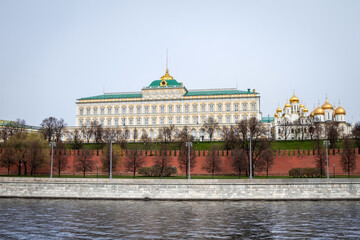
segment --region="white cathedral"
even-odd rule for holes
[[[320,107],[320,105],[310,113],[304,104],[299,104],[299,99],[294,93],[287,104],[286,103],[283,109],[278,107],[274,116],[272,131],[273,137],[276,140],[290,140],[311,139],[313,132],[312,130],[314,123],[319,123],[322,127],[324,131],[323,132],[321,138],[326,138],[326,125],[332,122],[338,123],[338,128],[340,133],[340,137],[350,134],[352,128],[350,124],[346,122],[346,110],[339,105],[336,109],[329,103],[327,97],[324,104]]]

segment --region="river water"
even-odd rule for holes
[[[97,200],[52,200],[30,199],[0,199],[0,239],[7,239],[245,239],[360,239],[360,201],[225,201],[221,202],[205,201],[119,201]]]

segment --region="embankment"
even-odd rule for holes
[[[58,179],[40,178],[24,178],[0,177],[0,197],[39,198],[59,198],[82,199],[115,199],[122,200],[126,199],[179,200],[360,200],[360,179],[268,179],[257,179],[253,180],[243,179],[237,180],[231,179],[197,180],[145,179],[82,179],[62,178]]]

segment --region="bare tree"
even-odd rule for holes
[[[243,149],[235,149],[233,153],[232,162],[231,164],[234,171],[236,171],[239,177],[239,180],[241,177],[241,173],[245,168],[246,170],[246,164],[248,156],[246,155],[246,151]]]
[[[127,160],[126,163],[126,167],[127,171],[131,171],[133,174],[133,178],[135,178],[136,172],[142,167],[144,163],[144,159],[143,158],[140,154],[138,150],[136,148],[129,151],[128,152]]]
[[[302,142],[304,140],[307,129],[311,126],[311,119],[306,117],[300,117],[298,120],[294,121],[294,123],[293,124],[296,130],[297,135],[300,134]]]
[[[14,149],[15,158],[16,160],[15,164],[18,168],[18,174],[21,175],[21,169],[23,165],[24,167],[24,174],[27,175],[27,166],[28,160],[27,156],[29,152],[29,143],[28,134],[19,132],[9,138],[6,144],[8,148],[10,148]]]
[[[184,144],[180,146],[179,154],[178,158],[178,162],[180,170],[186,173],[186,178],[188,177],[189,155],[189,151],[188,147],[184,146],[186,145]],[[197,161],[196,162],[196,157],[195,150],[192,148],[190,151],[190,170],[192,171],[196,165]]]
[[[353,140],[348,137],[345,137],[344,140],[344,145],[343,152],[341,156],[341,164],[343,171],[344,171],[348,173],[348,178],[350,178],[350,173],[354,171],[356,168],[356,158]]]
[[[46,153],[45,154],[45,149],[48,148],[48,144],[39,134],[35,133],[32,133],[28,135],[29,147],[29,152],[28,157],[31,170],[31,175],[35,176],[36,172],[36,170],[42,166],[48,159],[48,157]]]
[[[141,140],[144,144],[145,145],[145,149],[146,151],[149,150],[152,143],[152,140],[151,139],[146,132],[143,132],[141,136]]]
[[[360,148],[360,122],[357,122],[352,130],[352,134],[356,142],[358,148]]]
[[[85,177],[87,171],[88,172],[92,172],[94,167],[94,163],[92,153],[92,151],[87,149],[84,149],[80,155],[76,156],[76,169],[77,171],[81,171],[83,173],[83,177]]]
[[[315,165],[319,172],[320,179],[323,175],[325,175],[325,171],[324,169],[326,162],[326,152],[321,145],[321,142],[317,142],[316,145],[317,153],[316,151],[315,160]]]
[[[113,144],[112,147],[112,171],[114,171],[119,163],[121,159],[122,153],[122,149],[117,144]],[[108,172],[110,175],[110,144],[106,144],[103,155],[101,161],[102,161],[102,165],[103,171]]]
[[[286,142],[291,132],[291,130],[293,126],[293,125],[285,116],[284,118],[281,122],[279,126],[280,130],[280,134],[284,139]]]
[[[215,132],[218,128],[218,122],[212,117],[208,117],[205,121],[203,125],[204,130],[209,134],[210,142],[212,142],[212,139]]]
[[[263,151],[261,158],[260,156],[260,162],[263,164],[261,164],[266,171],[266,178],[268,178],[269,172],[269,171],[273,165],[274,161],[274,154],[273,150],[269,147]]]
[[[171,162],[171,158],[168,156],[167,149],[167,145],[165,144],[161,144],[160,147],[158,156],[155,159],[155,166],[157,166],[159,168],[160,178],[162,178],[167,167],[169,167]]]
[[[66,124],[62,118],[58,120],[54,117],[49,117],[45,119],[44,119],[40,125],[41,125],[41,133],[45,136],[43,137],[49,141],[47,142],[50,142],[56,140],[56,141],[60,140],[63,133],[65,129],[66,125]]]
[[[67,168],[68,160],[67,156],[65,154],[66,149],[65,145],[62,141],[58,141],[56,144],[54,158],[54,167],[58,173],[59,178],[60,176],[62,171],[63,171]]]
[[[175,127],[172,123],[171,125],[167,127],[163,127],[162,129],[164,142],[166,143],[168,139],[170,143],[171,141],[172,143],[172,136],[175,129]]]
[[[223,126],[221,135],[222,139],[223,142],[228,156],[228,151],[234,149],[236,140],[235,138],[235,134],[233,126],[228,127],[224,126]]]
[[[21,133],[25,132],[26,126],[26,121],[23,119],[18,118],[16,122],[18,130],[16,131],[21,132],[23,132]]]
[[[203,166],[202,166],[204,170],[208,171],[207,172],[212,174],[212,178],[214,178],[215,171],[216,172],[222,171],[221,170],[221,160],[217,147],[214,145],[212,145],[211,149],[205,159]]]
[[[5,148],[5,150],[0,156],[0,166],[3,167],[7,168],[8,174],[8,175],[10,174],[10,170],[12,166],[16,163],[15,151],[14,148]]]
[[[82,141],[81,134],[80,130],[76,129],[72,132],[72,149],[76,149],[78,150],[82,148]]]
[[[82,135],[85,136],[86,140],[87,143],[91,142],[90,141],[94,136],[96,128],[98,124],[96,120],[92,121],[91,121],[89,125],[86,124],[82,125],[81,130]]]
[[[332,149],[336,148],[336,142],[338,139],[339,135],[339,131],[338,122],[333,121],[326,123],[326,129],[325,129],[327,134],[327,138],[330,142],[330,148]]]

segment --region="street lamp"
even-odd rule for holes
[[[328,156],[328,144],[330,144],[330,141],[328,140],[326,140],[322,143],[325,145],[326,149],[326,154],[327,168],[327,179],[329,179],[329,171]]]
[[[335,164],[333,164],[333,176],[335,179]]]
[[[112,136],[110,139],[110,173],[109,178],[112,179]]]
[[[97,179],[98,177],[98,164],[96,165],[97,171]]]
[[[53,176],[53,149],[56,145],[56,142],[51,142],[50,141],[49,146],[51,146],[52,150],[51,157],[51,167],[50,178],[54,177]]]
[[[186,147],[188,147],[188,180],[189,180],[191,179],[190,174],[190,149],[193,145],[192,142],[186,142]]]
[[[250,166],[249,164],[249,178],[251,181],[252,177],[252,136],[248,137],[248,138],[250,142],[250,146],[249,157]]]

